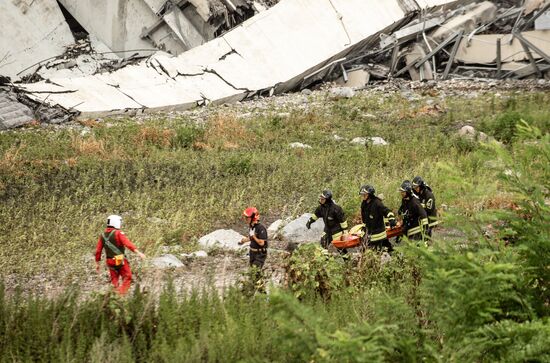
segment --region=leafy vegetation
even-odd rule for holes
[[[388,262],[380,263],[380,256],[372,251],[347,259],[327,254],[315,245],[304,245],[287,260],[287,285],[271,288],[269,294],[243,294],[236,286],[223,294],[208,290],[179,294],[169,282],[159,300],[138,288],[126,299],[107,293],[80,300],[77,287],[54,299],[0,290],[0,362],[6,361],[186,361],[265,361],[366,362],[370,361],[489,362],[550,362],[549,293],[550,227],[550,95],[534,94],[499,98],[488,95],[476,99],[449,98],[437,109],[383,94],[338,101],[304,111],[291,109],[288,116],[267,113],[240,120],[231,115],[215,114],[205,125],[195,126],[185,120],[158,120],[139,125],[127,120],[110,127],[96,124],[86,136],[70,129],[54,132],[33,129],[0,134],[0,212],[1,226],[0,274],[34,274],[42,270],[82,273],[81,258],[92,251],[96,235],[108,212],[124,214],[127,233],[148,252],[163,244],[179,244],[191,250],[193,238],[215,227],[235,225],[242,207],[255,203],[269,219],[312,210],[319,190],[330,186],[351,220],[358,218],[357,186],[369,180],[392,208],[398,205],[397,187],[402,180],[420,173],[434,188],[440,204],[446,204],[444,233],[438,234],[429,248],[402,243]],[[457,128],[468,121],[507,143],[482,143],[455,138]],[[357,136],[381,136],[392,143],[389,147],[354,146],[334,140],[334,134],[350,139]],[[514,127],[501,135],[488,125],[499,124],[515,111]],[[313,149],[293,150],[286,145],[293,141],[308,143]],[[152,216],[167,221],[160,226],[150,222]]]

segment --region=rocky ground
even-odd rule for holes
[[[241,251],[224,250],[220,249],[211,251],[207,257],[182,258],[183,266],[175,268],[158,268],[152,265],[150,255],[146,261],[141,261],[132,254],[129,259],[133,270],[134,283],[132,289],[138,286],[144,291],[158,296],[171,280],[176,291],[182,293],[197,289],[215,290],[221,292],[232,286],[239,286],[240,282],[246,280],[246,273],[248,269],[248,256],[246,248]],[[7,295],[20,291],[26,294],[44,297],[56,297],[70,288],[75,288],[82,298],[110,289],[110,282],[107,270],[103,265],[99,274],[95,270],[94,257],[90,254],[84,258],[82,275],[76,276],[69,276],[60,271],[56,276],[45,274],[30,276],[10,275],[3,277]],[[285,284],[285,267],[290,256],[286,242],[276,240],[271,242],[269,252],[264,271],[269,284],[277,286]],[[434,237],[449,240],[464,237],[463,233],[457,230],[441,227],[434,233]],[[351,256],[358,256],[359,251],[351,250]],[[338,253],[332,246],[331,253]]]

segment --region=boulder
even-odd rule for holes
[[[297,148],[309,149],[313,148],[309,145],[298,142],[295,142],[288,145],[290,146],[288,147],[293,148]]]
[[[369,140],[372,144],[373,145],[388,145],[388,141],[387,143],[383,138],[379,137],[370,137]]]
[[[388,141],[387,143],[383,138],[379,137],[356,137],[350,141],[351,144],[360,145],[364,145],[368,144],[373,145],[388,145]]]
[[[461,128],[458,132],[459,136],[460,136],[464,138],[472,140],[476,140],[476,139],[483,142],[488,141],[489,138],[488,135],[482,132],[478,132],[475,128],[469,125],[466,125]]]
[[[360,145],[366,145],[368,139],[364,137],[356,137],[350,141],[351,144]]]
[[[183,267],[184,265],[177,257],[171,254],[166,254],[161,256],[153,258],[151,262],[154,267],[161,268],[172,268]]]
[[[351,98],[355,96],[355,92],[352,88],[348,87],[336,87],[338,88],[334,88],[330,89],[329,94],[330,92],[330,98],[334,100],[349,98]]]
[[[311,225],[311,229],[309,231],[306,227],[306,224],[312,215],[313,214],[307,213],[294,220],[290,222],[280,231],[280,235],[282,239],[288,242],[298,243],[309,242],[318,242],[323,233],[324,227],[324,223],[322,219],[318,219],[316,222]]]
[[[208,254],[206,251],[200,250],[187,254],[183,253],[182,252],[181,257],[188,258],[203,258],[208,256]]]
[[[276,234],[282,226],[283,225],[283,221],[284,220],[280,219],[272,223],[267,229],[269,236],[273,235],[271,234]]]
[[[243,248],[243,246],[238,244],[244,236],[237,232],[233,230],[220,229],[213,232],[200,238],[198,242],[201,247],[208,250],[212,248],[217,247],[236,250]]]

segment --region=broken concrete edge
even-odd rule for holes
[[[59,57],[64,48],[72,48],[84,34],[95,38],[95,44],[102,44],[102,51],[127,52],[137,52],[142,56],[146,56],[155,51],[163,49],[175,54],[200,45],[241,23],[259,12],[256,5],[258,1],[262,2],[267,9],[279,0],[264,1],[260,0],[231,1],[222,2],[218,0],[199,0],[167,2],[152,2],[148,0],[127,0],[122,3],[108,0],[85,1],[71,0],[41,0],[30,4],[20,1],[0,2],[0,22],[11,25],[0,34],[0,49],[10,49],[4,54],[0,54],[0,72],[10,76],[14,81],[36,71],[40,61]],[[116,14],[105,18],[105,14]]]
[[[76,119],[80,112],[75,110],[68,110],[61,106],[57,105],[51,105],[35,100],[25,92],[12,85],[13,86],[8,86],[0,87],[0,94],[5,93],[22,105],[29,108],[34,117],[26,122],[13,127],[13,128],[27,125],[36,122],[51,124],[55,124],[64,123]]]
[[[308,70],[286,82],[280,82],[273,86],[259,90],[240,89],[234,86],[214,70],[203,69],[203,72],[210,72],[235,90],[243,91],[239,94],[236,94],[220,98],[213,101],[203,96],[202,99],[182,104],[157,107],[146,107],[126,108],[119,110],[111,110],[99,112],[83,112],[82,117],[101,117],[119,114],[126,114],[156,112],[184,110],[197,106],[212,104],[219,104],[245,100],[260,95],[281,93],[304,88],[316,82],[325,78],[331,67],[326,66],[337,66],[331,62],[336,62],[340,59],[347,59],[344,55],[349,56],[357,51],[362,46],[367,46],[374,41],[369,37],[335,55],[322,64]],[[399,23],[405,23],[410,19],[403,19],[387,27],[392,31],[399,27]],[[322,70],[319,74],[319,77],[306,77],[315,69]],[[124,93],[127,97],[131,98],[129,94]],[[426,69],[424,73],[429,73]],[[181,76],[178,74],[174,77]],[[308,78],[306,82],[305,78]]]

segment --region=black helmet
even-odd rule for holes
[[[323,198],[328,200],[331,199],[332,199],[332,191],[327,189],[328,190],[323,190],[323,191],[319,196],[319,198]]]
[[[412,185],[410,181],[408,180],[404,180],[406,181],[403,181],[399,189],[399,191],[406,192],[409,194],[412,194]]]
[[[371,194],[369,195],[373,196],[375,195],[375,190],[373,186],[369,185],[364,185],[360,187],[359,195]]]
[[[417,186],[422,188],[426,186],[425,182],[424,181],[420,176],[416,176],[412,181],[412,185],[413,187],[417,187]]]

